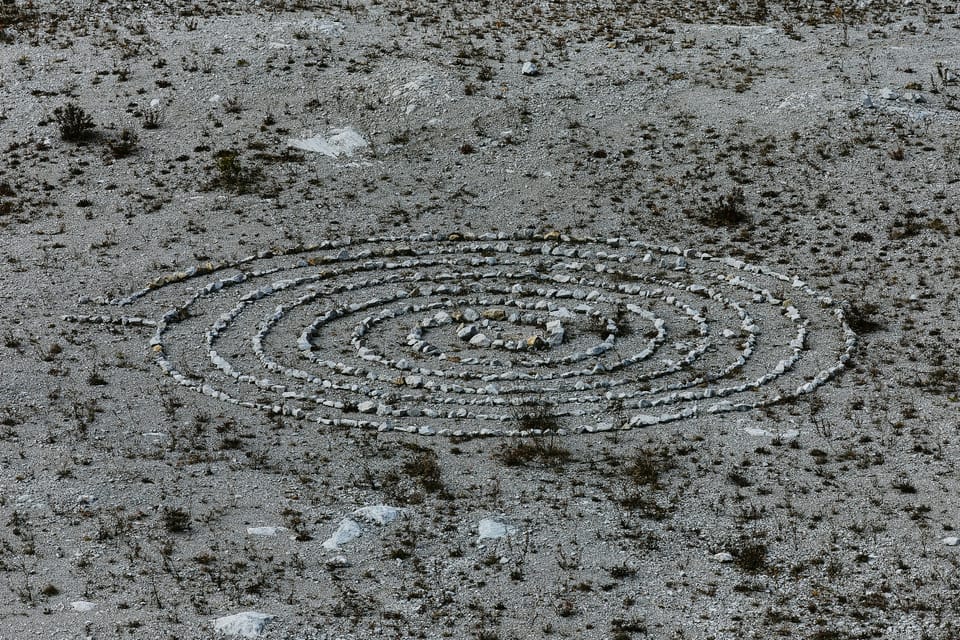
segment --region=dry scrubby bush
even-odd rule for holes
[[[751,573],[756,573],[762,571],[767,567],[767,548],[765,544],[761,543],[747,543],[741,547],[734,556],[735,562],[738,567],[744,571]]]
[[[164,528],[171,533],[178,533],[186,531],[191,527],[191,517],[190,513],[182,508],[178,508],[164,507],[162,514],[162,520]]]
[[[443,483],[441,470],[436,455],[432,450],[426,449],[404,464],[403,468],[406,473],[417,480],[426,492],[433,493],[442,489],[444,485]]]
[[[112,156],[117,159],[129,156],[135,152],[137,148],[139,140],[138,134],[131,129],[124,127],[116,138],[109,141],[108,144],[109,150]]]
[[[512,467],[523,467],[535,462],[555,468],[562,466],[571,456],[570,451],[557,443],[554,436],[548,439],[536,438],[529,440],[517,440],[506,445],[499,453],[497,457],[504,465]]]
[[[559,427],[558,421],[549,404],[543,403],[533,407],[527,406],[518,408],[512,413],[519,430],[524,431],[530,431],[539,430],[543,432],[556,432]]]
[[[152,108],[143,112],[142,119],[142,127],[147,130],[158,129],[165,120],[165,111],[162,109],[156,109]]]
[[[13,37],[5,32],[6,27],[18,27],[31,26],[35,25],[39,17],[39,14],[34,3],[30,0],[18,3],[13,0],[2,0],[0,3],[0,42],[9,43],[13,43]]]
[[[215,164],[218,174],[214,180],[214,186],[230,190],[240,194],[250,193],[263,176],[259,168],[246,166],[240,161],[239,154],[236,150],[229,149],[218,152],[214,155]]]
[[[866,302],[859,303],[851,303],[845,311],[845,319],[847,323],[854,332],[861,335],[877,331],[883,328],[883,324],[877,317],[879,310],[876,304]]]
[[[90,115],[86,113],[84,109],[72,102],[68,103],[54,110],[54,116],[62,139],[69,142],[81,142],[91,139],[94,135],[95,126]]]
[[[718,198],[716,202],[711,205],[706,212],[705,221],[712,226],[721,227],[735,227],[749,220],[749,216],[744,207],[746,200],[742,189],[737,187]]]

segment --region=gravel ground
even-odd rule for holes
[[[948,3],[702,2],[426,2],[94,3],[17,1],[0,3],[0,240],[5,258],[0,266],[0,638],[634,638],[956,638],[960,632],[958,552],[957,302],[960,14]]]

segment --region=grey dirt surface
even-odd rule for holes
[[[5,0],[0,15],[0,638],[375,638],[952,639],[960,637],[958,350],[960,15],[955,2],[738,2],[465,2],[383,0],[137,3]]]

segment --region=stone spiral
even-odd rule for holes
[[[85,300],[111,307],[153,309],[140,315],[92,314],[63,316],[69,321],[133,325],[154,328],[149,345],[162,372],[185,387],[229,403],[333,426],[398,430],[425,435],[533,435],[520,417],[531,411],[549,414],[555,433],[604,431],[657,424],[700,415],[756,409],[814,392],[844,369],[858,343],[838,304],[796,277],[734,259],[622,238],[577,238],[553,232],[545,234],[428,235],[335,241],[264,251],[238,260],[204,264],[156,279],[124,298]]]

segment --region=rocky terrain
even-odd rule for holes
[[[405,2],[401,1],[140,3],[0,2],[0,298],[0,638],[712,638],[956,638],[960,633],[957,375],[960,116],[960,8],[945,2]]]

